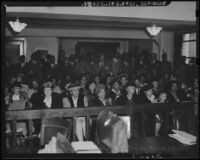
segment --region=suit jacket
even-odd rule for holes
[[[74,72],[75,76],[78,76],[82,74],[82,73],[86,73],[87,71],[87,63],[84,61],[82,61],[76,64]]]
[[[146,94],[140,94],[138,97],[138,103],[141,104],[151,104],[151,101],[144,95]]]
[[[158,72],[160,69],[161,62],[158,60],[154,61],[156,62],[151,61],[149,65],[149,69],[151,69],[149,70],[156,69]]]
[[[26,70],[26,64],[23,66],[19,63],[15,65],[15,69],[14,67],[16,73],[25,74]]]
[[[119,61],[115,63],[112,59],[110,63],[111,71],[116,77],[119,73],[123,72],[122,71],[121,62]]]
[[[130,69],[129,71],[130,65],[127,61],[127,63],[123,62],[121,62],[121,63],[121,72],[124,73],[128,74],[129,76]]]
[[[110,66],[109,62],[105,61],[104,60],[102,67],[100,63],[101,62],[99,62],[95,64],[96,72],[95,70],[96,74],[103,74],[110,71]]]
[[[92,76],[93,76],[99,73],[98,70],[100,69],[96,66],[98,65],[94,63],[96,62],[92,63],[88,63],[87,66],[87,72]],[[96,69],[96,67],[97,67],[97,68]]]
[[[167,92],[167,98],[169,102],[177,102],[173,95],[172,96],[171,92]],[[180,101],[181,101],[181,98],[178,92],[177,91],[177,96]]]
[[[111,98],[113,103],[115,103],[115,102],[122,94],[120,90],[120,94],[118,98],[117,96],[118,95],[111,90],[108,96],[108,98]]]
[[[56,65],[52,66],[51,67],[51,63],[47,62],[45,62],[44,65],[44,77],[46,80],[54,76],[55,74],[56,69]]]
[[[99,99],[96,95],[92,102],[92,106],[107,106],[108,104],[106,100],[106,105],[103,104],[101,100],[99,100]]]
[[[32,109],[46,109],[48,108],[43,101],[45,97],[44,96],[43,94],[38,91],[38,92],[33,93],[30,99],[30,101],[32,104]],[[62,101],[63,96],[62,98],[62,96],[56,93],[52,93],[52,100],[51,109],[54,109],[63,108]]]
[[[165,62],[161,62],[161,64],[160,68],[161,66],[160,70],[161,74],[168,73],[172,73],[172,66],[171,62],[167,61]]]
[[[43,69],[42,67],[39,63],[33,64],[31,61],[27,63],[26,66],[26,71],[25,75],[28,80],[31,76],[38,77],[42,82],[44,80]]]
[[[116,101],[116,105],[132,105],[136,104],[136,100],[137,102],[136,97],[138,97],[134,94],[131,100],[130,101],[127,97],[127,95],[123,95],[119,97]]]

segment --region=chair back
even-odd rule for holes
[[[127,153],[128,151],[128,142],[127,127],[124,121],[121,119],[116,115],[111,112],[106,111],[102,111],[98,116],[97,120],[96,133],[96,141],[99,146],[103,151],[113,153]]]
[[[40,140],[40,145],[42,145],[49,144],[47,143],[51,140],[52,136],[57,136],[57,133],[60,133],[70,141],[70,137],[72,129],[72,122],[70,121],[57,118],[53,118],[51,119],[44,119],[42,120]]]

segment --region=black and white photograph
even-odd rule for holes
[[[46,158],[51,159],[57,157],[63,159],[73,158],[86,159],[90,157],[107,158],[129,158],[133,159],[160,158],[199,158],[199,68],[198,64],[199,52],[199,21],[198,16],[199,10],[197,1],[124,1],[74,1],[58,2],[54,1],[34,2],[1,2],[1,27],[2,97],[2,158]]]

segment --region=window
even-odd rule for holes
[[[189,57],[196,57],[196,33],[186,33],[188,34],[183,34],[182,41],[182,56]]]

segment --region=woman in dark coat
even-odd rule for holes
[[[155,127],[156,119],[156,115],[150,112],[149,112],[144,113],[143,111],[142,116],[143,114],[142,123],[142,129],[144,132],[143,131],[143,136],[154,136],[155,134]],[[150,85],[146,85],[148,86],[143,87],[141,92],[142,92],[139,99],[139,104],[146,104],[157,103],[157,101],[154,95],[153,96],[152,86]]]
[[[40,90],[36,92],[31,95],[30,102],[32,105],[31,109],[35,110],[48,109],[52,109],[63,108],[62,105],[62,98],[59,94],[55,93],[53,93],[52,88],[52,83],[50,82],[46,82],[48,83],[43,84],[43,89],[42,91]],[[41,125],[41,119],[39,120],[37,119],[33,121],[33,123],[35,128],[35,132],[37,135],[40,131]]]

